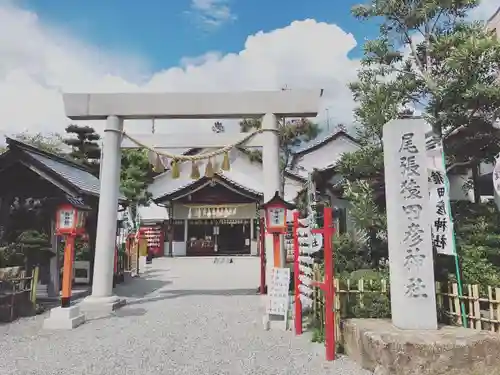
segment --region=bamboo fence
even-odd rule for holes
[[[436,282],[436,300],[439,323],[447,325],[462,326],[462,316],[461,303],[464,302],[466,328],[481,330],[488,330],[492,332],[500,333],[500,289],[488,286],[471,285],[463,284],[463,296],[459,296],[457,283],[442,283]],[[368,316],[357,316],[352,312],[357,308],[370,307],[366,304],[384,298],[389,300],[389,288],[387,280],[374,281],[361,279],[356,282],[334,279],[335,293],[334,307],[335,311],[335,330],[336,340],[341,340],[341,324],[344,319],[360,317],[364,318]],[[324,326],[324,296],[320,288],[316,287],[313,294],[313,304],[311,314],[319,329]],[[314,277],[315,281],[322,281],[322,277],[318,269],[315,269]]]

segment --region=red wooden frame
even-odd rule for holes
[[[264,224],[264,218],[260,218],[259,228],[260,246],[260,290],[259,290],[262,295],[266,294],[265,285],[266,287],[266,267],[265,244],[265,236],[266,234]]]
[[[333,208],[324,208],[324,228],[312,229],[312,233],[318,233],[323,235],[325,276],[323,282],[314,282],[312,286],[316,286],[325,292],[325,340],[326,360],[331,361],[335,359],[335,326],[334,303],[335,294],[334,279],[334,258],[332,241],[334,233],[332,209]],[[299,225],[299,218],[298,213],[294,213],[293,237],[294,241],[294,270],[295,292],[295,331],[297,335],[302,334],[302,305],[300,299],[300,278],[299,257],[300,253],[297,232]]]

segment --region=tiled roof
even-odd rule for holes
[[[19,140],[6,137],[9,149],[13,147],[21,150],[27,155],[41,164],[46,168],[59,176],[84,193],[96,196],[99,196],[100,190],[100,183],[99,179],[89,172],[89,170],[83,166],[54,154],[37,149],[37,148]],[[119,197],[120,200],[125,200],[124,196],[120,194]]]
[[[27,151],[26,153],[39,162],[68,181],[79,189],[86,193],[94,195],[99,195],[100,187],[99,179],[87,171],[84,170],[72,165],[61,162],[43,155],[33,152]]]

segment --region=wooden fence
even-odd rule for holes
[[[25,271],[21,271],[18,276],[2,280],[0,280],[0,322],[10,322],[21,316],[29,316],[34,314],[36,309],[36,287],[38,280],[38,266],[33,271],[31,277],[26,277]]]
[[[484,287],[477,285],[463,285],[463,296],[459,297],[457,284],[436,283],[436,299],[439,322],[443,324],[461,326],[463,317],[461,305],[463,302],[465,313],[465,321],[468,328],[490,331],[500,333],[500,288]],[[361,279],[354,283],[349,280],[334,279],[334,283],[336,292],[334,304],[335,316],[335,330],[336,340],[342,342],[341,329],[342,320],[350,318],[390,318],[390,301],[389,288],[387,280],[374,281]],[[309,314],[312,319],[311,324],[319,330],[324,329],[324,297],[322,291],[318,288],[314,288],[312,312]],[[313,277],[317,281],[322,281],[322,276],[317,268]]]

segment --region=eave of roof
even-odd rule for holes
[[[499,13],[500,15],[500,6],[496,11],[487,21],[488,25]]]
[[[55,154],[41,150],[35,147],[18,140],[7,137],[5,138],[10,150],[19,150],[37,165],[53,175],[56,175],[63,180],[76,191],[83,194],[99,197],[100,189],[100,180],[92,174],[90,169],[80,164]],[[120,194],[119,198],[120,202],[126,201],[125,197]]]
[[[159,195],[153,198],[154,201],[157,202],[168,200],[172,198],[177,199],[181,196],[184,196],[186,191],[197,190],[202,188],[213,179],[217,180],[218,179],[222,182],[237,189],[242,191],[244,193],[241,195],[249,195],[253,198],[259,198],[263,196],[262,192],[257,191],[251,188],[245,186],[229,178],[222,173],[215,173],[214,178],[201,177],[200,179],[190,181],[181,185],[167,193]]]
[[[244,157],[233,157],[242,151],[238,149],[231,152],[231,169],[228,171],[221,171],[216,174],[220,179],[242,191],[252,195],[262,197],[264,189],[262,177],[262,165],[259,163],[251,163]],[[157,201],[158,199],[172,196],[179,191],[192,186],[202,179],[193,180],[189,178],[190,163],[183,163],[179,165],[181,172],[180,178],[174,179],[171,178],[171,171],[168,171],[156,177],[154,181],[149,187],[149,191],[152,195],[153,200]],[[296,189],[296,184],[302,184],[305,180],[299,176],[286,173],[285,177],[289,183],[285,183],[285,196],[293,195]],[[204,165],[199,165],[200,172],[205,169]]]
[[[318,149],[328,143],[335,140],[340,137],[344,137],[357,144],[360,144],[354,137],[350,135],[346,132],[342,130],[338,130],[324,137],[314,141],[305,147],[294,152],[294,156],[300,156],[309,153]]]

